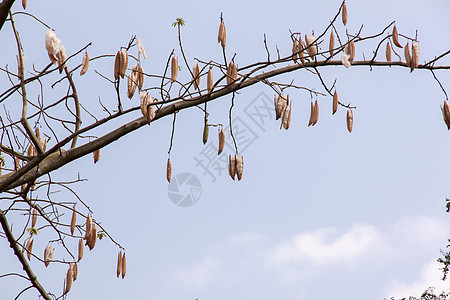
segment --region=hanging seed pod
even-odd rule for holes
[[[231,73],[230,73],[232,81],[233,82],[237,80],[237,75],[238,77],[237,71],[237,67],[233,61],[231,63]]]
[[[96,150],[93,152],[94,164],[98,162],[100,160],[101,156],[101,149],[97,149],[99,150]]]
[[[305,37],[307,49],[308,55],[313,59],[318,52],[318,48],[316,39],[312,34],[311,36],[307,36]]]
[[[348,55],[344,53],[342,55],[341,61],[343,65],[347,68],[348,68],[352,65],[351,64],[349,60],[349,55]]]
[[[290,102],[288,99],[286,108],[284,110],[282,120],[282,124],[285,130],[289,129],[290,125],[291,117],[291,100]],[[288,94],[288,98],[289,100],[289,96]]]
[[[335,42],[334,33],[335,32],[331,31],[329,43],[329,48],[330,56],[332,57],[334,54],[334,50]]]
[[[27,150],[27,156],[33,156],[33,146],[34,145],[30,144]]]
[[[447,129],[450,130],[450,106],[449,101],[445,100],[444,103],[444,104],[441,108],[441,109],[443,116],[444,121],[447,126]]]
[[[350,108],[347,112],[347,128],[350,133],[352,132],[353,124],[353,114],[351,109]]]
[[[88,241],[91,234],[93,225],[92,217],[89,213],[86,219],[85,237],[86,241]]]
[[[227,69],[226,77],[227,85],[230,85],[232,83],[231,70],[231,66],[232,62],[230,62]]]
[[[178,58],[174,55],[171,60],[171,81],[172,83],[176,81],[177,80],[178,68]]]
[[[30,227],[34,228],[36,224],[37,220],[37,212],[36,208],[33,208],[31,214],[32,226]]]
[[[72,285],[73,277],[73,272],[72,265],[70,264],[67,272],[66,279],[65,294],[67,294],[70,290]]]
[[[122,258],[122,271],[121,269],[122,276],[122,280],[125,277],[127,269],[126,262],[126,258],[125,253],[124,251]]]
[[[211,93],[213,86],[213,78],[212,67],[210,67],[208,71],[207,78],[207,87],[208,93]]]
[[[58,64],[59,70],[60,75],[64,69],[66,60],[67,60],[66,50],[64,46],[60,46],[60,49],[58,53],[57,54]]]
[[[200,68],[198,62],[195,62],[194,66],[193,67],[193,74],[194,88],[198,90],[199,90],[199,86],[201,81],[200,72]]]
[[[229,155],[229,162],[228,169],[230,177],[234,180],[235,180],[236,170],[236,164],[235,155]]]
[[[127,87],[127,95],[129,99],[131,99],[136,91],[138,79],[138,75],[136,71],[137,65],[133,67],[131,72],[128,78]]]
[[[310,118],[308,123],[308,127],[312,125],[314,120],[314,104],[311,100]]]
[[[305,49],[305,45],[300,35],[299,36],[299,40],[298,47],[300,52],[299,53],[299,57],[302,64],[305,64],[306,62],[304,50]]]
[[[41,146],[44,152],[46,151],[47,141],[47,139],[45,138],[41,138],[40,141]]]
[[[139,39],[137,39],[136,44],[137,42],[138,50],[138,60],[141,61],[141,53],[143,56],[145,60],[147,58],[146,53],[141,40]]]
[[[53,30],[49,29],[46,33],[45,38],[45,47],[48,53],[48,55],[53,64],[56,64],[58,60],[57,57],[57,53],[59,52],[60,48],[61,40],[58,39],[55,34]]]
[[[354,59],[356,54],[356,46],[354,41],[351,41],[350,43],[351,53],[349,59],[350,62],[353,62]]]
[[[76,221],[76,214],[77,216],[75,208],[76,204],[73,205],[73,210],[72,215],[70,229],[72,236],[73,234],[75,229]]]
[[[344,2],[342,6],[342,21],[344,26],[346,26],[348,18],[347,8],[345,2]]]
[[[296,39],[294,38],[292,50],[292,57],[294,60],[294,62],[297,62],[298,58],[298,44]]]
[[[386,52],[385,50],[386,58],[387,62],[391,62],[391,47],[389,42],[387,42],[386,47]]]
[[[40,138],[40,131],[39,127],[36,127],[35,132],[35,134],[38,140],[40,140],[41,136]]]
[[[237,176],[239,182],[242,178],[243,174],[243,156],[235,155],[236,171]]]
[[[149,95],[147,96],[147,111],[146,115],[147,123],[149,126],[151,122],[152,121],[156,114],[155,110],[155,106],[148,106],[154,102],[153,98]]]
[[[53,257],[54,249],[50,244],[48,245],[47,245],[44,251],[44,263],[46,267],[48,266]]]
[[[142,89],[145,77],[144,74],[144,70],[142,66],[138,64],[136,69],[137,75],[137,80],[138,86],[140,90]]]
[[[219,156],[222,151],[223,151],[225,143],[225,133],[223,129],[223,128],[219,130],[219,141],[218,154]]]
[[[207,121],[205,121],[203,133],[203,144],[206,144],[208,140],[209,132],[209,125],[205,122]]]
[[[170,158],[168,158],[167,164],[166,177],[168,182],[170,183],[171,179],[172,168],[171,165]]]
[[[402,48],[401,44],[399,42],[398,36],[398,32],[396,27],[394,24],[393,32],[392,34],[393,42],[397,47]]]
[[[120,75],[121,69],[121,51],[119,50],[116,54],[115,58],[114,71],[114,76],[115,80],[119,80],[118,79]]]
[[[419,49],[419,45],[417,42],[413,42],[411,48],[412,55],[411,62],[411,72],[415,69],[413,68],[417,68],[419,64],[419,55],[420,51]]]
[[[27,255],[28,260],[30,261],[31,257],[31,254],[33,246],[34,238],[32,237],[31,236],[28,240],[26,245]]]
[[[97,238],[98,230],[96,225],[94,224],[93,223],[92,230],[90,236],[88,240],[88,246],[91,251],[95,246]]]
[[[125,48],[120,51],[120,73],[119,73],[121,78],[124,78],[128,64],[128,54]]]
[[[283,95],[277,95],[275,99],[276,121],[277,120],[282,117],[283,112],[287,105],[288,97],[289,96]]]
[[[120,275],[122,270],[122,252],[120,251],[118,255],[117,265],[117,269],[116,274],[118,279]]]
[[[221,23],[219,27],[218,42],[220,42],[223,49],[225,49],[226,43],[226,29],[223,20],[221,20]]]
[[[338,95],[336,89],[333,96],[332,114],[334,115],[336,112],[338,108]]]
[[[318,102],[316,99],[314,106],[314,117],[312,125],[313,126],[318,122],[319,114],[319,109]]]
[[[144,115],[142,116],[147,116],[148,97],[148,93],[146,92],[141,92],[140,95],[140,105],[141,113]]]
[[[89,57],[87,52],[85,52],[82,59],[82,67],[80,72],[80,76],[85,74],[87,71],[89,67]]]
[[[76,262],[72,262],[73,263],[70,263],[71,268],[72,266],[73,280],[74,281],[76,281],[78,274],[78,269],[77,264]]]
[[[411,56],[409,48],[409,44],[407,43],[404,48],[404,53],[406,64],[409,67],[411,67]]]
[[[27,4],[27,0],[22,0],[22,3],[23,9],[26,9]]]
[[[79,262],[82,258],[84,253],[84,248],[83,241],[80,237],[78,245],[78,260]]]

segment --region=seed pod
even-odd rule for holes
[[[35,134],[38,140],[40,140],[40,131],[39,127],[36,127],[35,132]]]
[[[450,130],[450,106],[449,101],[445,100],[444,103],[443,107],[441,107],[441,111],[442,111],[444,121],[447,126],[447,129]]]
[[[291,101],[288,100],[287,103],[287,105],[283,113],[282,122],[282,124],[285,130],[289,129],[290,125],[291,117]],[[289,100],[289,96],[288,94],[288,98]]]
[[[411,72],[415,69],[413,68],[417,68],[419,64],[419,55],[420,51],[419,48],[419,44],[416,42],[412,42],[412,46],[411,50],[412,54],[411,63]]]
[[[243,174],[243,156],[236,155],[235,154],[236,172],[239,182],[242,178]]]
[[[341,61],[343,65],[347,68],[348,68],[352,65],[351,64],[349,60],[349,55],[348,55],[344,53],[342,55]]]
[[[350,133],[352,132],[353,124],[353,114],[351,109],[350,108],[347,112],[347,128]]]
[[[227,85],[230,85],[232,83],[231,72],[231,63],[233,62],[230,62],[227,69],[226,77]]]
[[[141,104],[140,105],[142,114],[146,117],[147,121],[147,124],[150,124],[151,120],[155,117],[155,106],[148,106],[154,102],[154,99],[146,92],[142,92],[140,95],[141,100]]]
[[[92,217],[89,213],[86,219],[85,237],[86,241],[88,241],[92,231],[93,224],[92,219]]]
[[[233,61],[231,63],[231,78],[233,82],[237,80],[237,75],[238,77],[237,71],[237,67]]]
[[[44,152],[46,151],[47,141],[47,139],[45,138],[41,138],[40,141],[41,146]]]
[[[32,226],[30,226],[34,228],[36,224],[37,220],[37,212],[36,208],[33,208],[32,211],[31,216],[32,214]]]
[[[89,57],[87,52],[85,52],[82,60],[82,67],[80,72],[80,76],[85,74],[87,71],[89,67]]]
[[[58,60],[58,64],[60,75],[65,67],[65,63],[67,59],[66,50],[64,46],[60,46],[60,49],[56,56]]]
[[[390,44],[391,43],[387,42],[386,47],[386,58],[387,62],[391,62],[391,49]]]
[[[167,164],[166,177],[168,182],[170,183],[171,179],[172,168],[171,165],[170,158],[168,158]]]
[[[72,267],[73,278],[73,281],[76,281],[78,274],[78,267],[76,262],[72,262],[71,264],[70,262],[70,266]]]
[[[27,4],[27,0],[22,0],[22,3],[23,9],[26,9]]]
[[[48,266],[53,257],[54,249],[50,244],[48,245],[47,245],[44,251],[44,263],[46,267]]]
[[[174,55],[171,60],[171,81],[172,83],[176,81],[178,72],[178,58]]]
[[[396,27],[394,24],[393,32],[392,34],[393,42],[397,47],[402,48],[401,44],[399,42],[398,36],[398,32]]]
[[[330,56],[332,57],[334,53],[334,48],[335,42],[334,33],[335,32],[331,31],[329,43],[329,48]]]
[[[209,125],[205,122],[204,126],[203,135],[203,144],[206,144],[208,139],[209,133]]]
[[[142,89],[145,77],[144,75],[144,71],[143,67],[139,64],[138,64],[136,69],[137,75],[137,82],[140,90]]]
[[[121,67],[121,51],[119,50],[116,54],[115,58],[114,71],[114,76],[115,80],[119,80],[118,79],[120,75]]]
[[[67,272],[66,279],[65,294],[67,294],[69,292],[72,285],[73,277],[72,265],[70,265]]]
[[[294,62],[297,62],[298,56],[298,44],[296,39],[294,38],[292,50],[292,56],[294,60]]]
[[[117,265],[117,269],[116,274],[118,279],[121,273],[122,267],[122,252],[120,251],[118,255]]]
[[[313,125],[314,117],[314,104],[311,100],[310,118],[308,123],[308,127],[312,125]]]
[[[354,41],[351,41],[350,44],[351,50],[351,54],[349,58],[349,61],[352,62],[353,62],[354,59],[356,54],[356,46]]]
[[[100,160],[101,156],[101,149],[97,149],[99,150],[96,150],[93,152],[94,164],[98,162]]]
[[[236,164],[235,155],[229,155],[229,162],[228,169],[230,177],[234,180],[235,180],[236,170]]]
[[[223,151],[225,143],[225,133],[223,129],[220,129],[219,132],[219,141],[218,154],[219,156],[222,151]]]
[[[277,121],[280,117],[281,118],[283,112],[287,105],[287,103],[288,97],[285,95],[276,95],[274,99],[275,103],[276,119]]]
[[[122,258],[122,271],[121,269],[122,276],[122,280],[125,277],[127,269],[126,262],[125,252],[124,251]]]
[[[207,78],[207,87],[208,93],[211,93],[213,86],[213,78],[212,67],[210,67],[208,71]]]
[[[221,23],[219,27],[218,42],[220,42],[223,49],[225,49],[226,43],[226,29],[223,20],[221,20]]]
[[[141,40],[139,39],[137,39],[138,53],[138,60],[141,61],[141,58],[140,57],[142,53],[145,60],[147,58],[146,53]]]
[[[80,238],[78,245],[78,260],[79,262],[82,258],[84,253],[84,249],[83,240]]]
[[[76,204],[73,205],[73,210],[72,214],[71,223],[70,229],[72,236],[73,234],[75,229],[76,221],[76,212],[75,208]]]
[[[138,79],[138,75],[136,71],[136,69],[137,65],[133,67],[131,72],[128,78],[127,87],[127,95],[130,100],[133,96],[136,90]]]
[[[93,224],[90,236],[88,240],[88,246],[91,251],[95,246],[97,238],[97,234],[98,230],[96,225],[94,224]]]
[[[303,43],[301,36],[299,36],[299,42],[298,47],[300,52],[299,53],[299,57],[302,64],[305,64],[306,62],[304,51],[305,47],[304,41]]]
[[[342,6],[342,21],[344,26],[346,26],[348,18],[347,8],[345,2],[344,2]]]
[[[318,122],[319,114],[319,109],[318,102],[316,99],[314,106],[314,117],[312,125],[313,126]]]
[[[411,56],[409,48],[409,44],[408,43],[405,45],[404,52],[404,53],[406,64],[409,67],[411,67]]]
[[[33,144],[30,144],[27,150],[27,156],[33,156]]]
[[[336,112],[338,108],[338,95],[336,89],[333,96],[332,114],[334,115]]]
[[[45,47],[48,53],[48,55],[51,61],[55,64],[58,60],[56,56],[60,49],[60,46],[61,42],[56,36],[53,30],[49,29],[46,33],[45,38]]]
[[[125,48],[120,51],[120,73],[119,73],[121,78],[124,78],[128,64],[128,54]]]
[[[33,246],[34,238],[32,237],[31,236],[28,240],[26,245],[27,255],[28,260],[30,261],[31,257],[31,254]]]
[[[146,92],[141,92],[140,95],[140,103],[141,113],[144,115],[142,116],[147,116],[148,97],[148,93]]]
[[[195,62],[194,66],[193,67],[193,72],[194,88],[198,90],[199,90],[200,80],[201,82],[200,72],[200,68],[198,62]]]
[[[316,38],[312,35],[310,36],[305,36],[306,43],[308,55],[313,59],[318,52],[318,48]]]

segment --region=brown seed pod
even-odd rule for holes
[[[338,108],[338,95],[336,89],[333,96],[332,112],[333,116],[335,114]]]
[[[30,261],[31,257],[31,254],[33,246],[34,238],[32,237],[31,236],[28,240],[26,245],[27,255],[28,260]]]
[[[314,118],[312,126],[313,126],[318,122],[319,114],[319,109],[318,102],[316,99],[314,106]]]
[[[213,78],[212,67],[210,67],[208,71],[207,78],[207,87],[208,93],[211,93],[213,86]]]
[[[286,131],[288,128],[289,130],[291,118],[291,101],[288,100],[286,108],[284,110],[282,120],[282,125]],[[289,100],[289,94],[287,97],[288,97]]]
[[[137,82],[140,90],[142,89],[145,77],[144,74],[144,70],[142,66],[138,64],[137,67],[136,71],[137,73]]]
[[[35,132],[35,134],[38,140],[40,140],[41,136],[40,138],[40,131],[39,127],[36,127]]]
[[[393,30],[392,34],[393,42],[397,47],[402,48],[401,44],[399,42],[398,36],[398,32],[396,27],[395,24]]]
[[[27,4],[27,0],[22,0],[22,3],[23,9],[26,9]]]
[[[149,97],[147,92],[141,92],[140,95],[140,105],[141,113],[144,115],[142,116],[147,116],[147,110]]]
[[[230,85],[232,83],[231,72],[231,62],[230,62],[227,69],[226,77],[227,85]]]
[[[172,168],[171,165],[170,158],[168,158],[167,163],[166,177],[168,182],[170,183],[171,179]]]
[[[348,18],[347,8],[345,2],[344,2],[342,6],[342,21],[344,26],[346,26]]]
[[[305,49],[305,45],[301,37],[302,36],[299,36],[299,40],[298,47],[300,52],[299,53],[299,57],[302,64],[305,64],[306,62],[304,50]]]
[[[404,48],[404,53],[406,64],[409,67],[411,67],[411,56],[409,48],[409,44],[407,43]]]
[[[117,269],[116,274],[118,279],[120,275],[122,270],[122,252],[120,251],[118,255],[117,265]]]
[[[54,249],[50,244],[48,245],[47,245],[44,251],[44,263],[46,267],[48,266],[53,257]]]
[[[224,24],[223,20],[221,20],[221,23],[219,27],[218,42],[220,42],[223,49],[225,49],[226,45],[226,28]]]
[[[330,56],[332,57],[334,54],[334,50],[335,42],[334,33],[335,32],[331,31],[329,43],[329,48]]]
[[[70,229],[72,236],[73,234],[75,229],[76,221],[76,216],[77,216],[75,208],[76,204],[73,205],[73,210],[72,215]]]
[[[89,67],[89,57],[87,52],[85,52],[82,59],[82,67],[80,72],[80,76],[85,74],[87,71]]]
[[[47,141],[47,139],[45,138],[41,138],[40,141],[41,146],[44,152],[46,151]]]
[[[356,54],[356,46],[354,41],[352,41],[350,42],[351,54],[349,58],[349,61],[352,62],[353,62],[354,59]]]
[[[73,281],[76,281],[78,274],[78,267],[76,262],[72,262],[71,264],[70,262],[70,266],[72,267],[73,278]]]
[[[441,109],[443,116],[444,121],[447,126],[447,129],[450,130],[450,106],[449,101],[445,100],[444,103],[444,104],[441,108]]]
[[[171,60],[171,81],[172,83],[176,81],[178,72],[178,58],[174,55]]]
[[[85,237],[86,241],[88,241],[91,234],[93,225],[92,217],[89,213],[86,219]]]
[[[121,78],[124,78],[128,64],[128,54],[125,48],[120,51],[120,67],[119,74]]]
[[[118,79],[120,75],[121,67],[121,51],[119,50],[116,54],[115,58],[114,71],[114,76],[115,80],[119,80]]]
[[[353,114],[351,109],[350,108],[347,112],[347,119],[346,117],[347,123],[347,128],[350,133],[352,132],[353,124]]]
[[[308,127],[312,125],[314,120],[314,104],[311,100],[311,105],[310,116],[308,124]]]
[[[309,57],[310,55],[313,60],[318,51],[318,48],[316,38],[312,35],[310,36],[305,36],[307,50]]]
[[[297,62],[298,56],[298,43],[296,39],[294,38],[292,50],[292,56],[294,60],[294,62]]]
[[[415,69],[413,68],[417,68],[419,64],[419,53],[420,55],[419,44],[416,42],[412,42],[411,50],[412,54],[411,63],[411,72]]]
[[[94,224],[93,223],[92,230],[90,236],[90,238],[88,240],[88,246],[91,251],[95,246],[97,238],[98,230],[96,225]]]
[[[27,151],[27,156],[33,156],[33,144],[30,144]]]
[[[99,150],[96,150],[93,152],[94,164],[98,162],[100,160],[101,156],[101,149],[97,149]]]
[[[237,176],[239,181],[242,179],[243,173],[243,156],[235,155],[235,162],[236,166],[235,167]]]
[[[276,120],[277,120],[281,117],[284,110],[287,105],[287,103],[288,97],[285,95],[278,95],[274,97],[275,105],[276,116]]]
[[[124,251],[122,258],[122,271],[121,269],[122,276],[122,280],[125,277],[127,269],[126,262],[125,252]]]
[[[199,86],[201,81],[200,72],[200,68],[198,62],[195,62],[194,66],[193,67],[193,80],[194,88],[198,90],[199,90]]]
[[[132,70],[128,78],[127,87],[127,95],[129,99],[131,99],[136,91],[138,79],[138,75],[136,71],[137,65],[135,65],[132,69]]]
[[[391,51],[391,47],[389,42],[387,42],[386,47],[386,52],[385,50],[386,58],[387,62],[391,62],[392,57],[390,56],[392,55]]]
[[[152,121],[156,114],[155,110],[155,106],[148,106],[154,102],[152,97],[149,95],[148,94],[147,106],[147,111],[146,115],[147,123],[148,124],[150,125],[151,121]]]
[[[67,59],[67,56],[65,52],[66,50],[64,46],[61,46],[59,51],[56,56],[58,60],[59,73],[61,74],[64,69],[64,68],[66,65],[65,63]]]
[[[34,228],[36,224],[37,220],[37,212],[36,208],[33,208],[31,213],[32,217],[31,216],[32,222],[32,227]]]
[[[231,63],[231,78],[233,82],[237,80],[237,75],[238,77],[237,71],[237,67],[233,61]]]
[[[219,141],[218,154],[219,156],[222,151],[223,151],[225,143],[225,133],[223,129],[223,128],[219,130]]]
[[[235,180],[236,170],[236,162],[235,155],[229,155],[229,162],[228,169],[230,177],[234,180]]]
[[[78,245],[78,260],[79,262],[82,258],[84,253],[84,249],[83,240],[80,238]]]
[[[348,55],[345,53],[343,53],[341,59],[342,64],[347,68],[348,68],[352,65],[351,64],[349,60],[349,55]]]
[[[66,294],[70,291],[72,284],[73,278],[73,274],[72,265],[69,265],[68,271],[67,272],[66,279],[65,294]]]

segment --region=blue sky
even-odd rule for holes
[[[317,126],[308,127],[310,96],[305,91],[289,90],[292,101],[292,122],[289,131],[280,130],[273,111],[261,125],[252,113],[274,97],[271,89],[261,84],[241,91],[236,97],[233,118],[247,131],[238,144],[244,157],[244,179],[238,183],[209,167],[214,179],[196,164],[206,147],[217,147],[217,130],[211,127],[208,145],[202,144],[203,114],[199,109],[192,108],[177,115],[174,144],[171,155],[173,174],[189,173],[200,179],[202,190],[199,201],[190,207],[179,207],[170,202],[165,172],[172,122],[172,117],[164,118],[125,137],[105,148],[100,162],[93,166],[91,155],[55,171],[54,178],[75,179],[78,173],[89,181],[75,185],[77,192],[94,212],[94,216],[126,250],[128,270],[125,280],[115,279],[115,265],[118,249],[107,240],[100,240],[94,250],[87,253],[79,265],[79,278],[73,286],[68,298],[150,299],[154,300],[255,298],[264,299],[313,299],[329,297],[336,299],[376,299],[417,296],[429,286],[447,290],[450,284],[440,281],[441,275],[436,260],[450,235],[448,215],[444,212],[445,198],[449,196],[448,150],[450,142],[440,110],[444,95],[430,73],[399,68],[337,67],[323,68],[320,72],[330,85],[335,79],[340,99],[355,106],[353,133],[347,133],[344,108],[331,116],[331,97],[319,97],[320,114]],[[147,73],[162,74],[169,54],[173,48],[181,61],[176,32],[171,24],[178,16],[187,21],[181,32],[186,55],[191,64],[194,58],[222,61],[222,52],[217,40],[220,12],[224,15],[227,32],[227,53],[230,58],[234,53],[239,66],[266,59],[262,36],[265,32],[271,54],[276,57],[276,44],[284,56],[291,51],[289,30],[310,34],[313,29],[317,34],[327,26],[339,7],[340,1],[321,0],[298,3],[283,0],[272,3],[258,1],[189,1],[151,2],[130,0],[120,5],[105,1],[55,2],[30,0],[27,9],[53,27],[70,55],[92,41],[88,55],[113,54],[135,34],[142,39],[148,58],[141,63]],[[414,37],[418,29],[421,63],[449,49],[449,3],[445,1],[428,1],[426,9],[420,1],[349,1],[347,5],[349,14],[348,31],[354,33],[364,24],[362,35],[376,34],[395,19],[399,33]],[[76,78],[81,104],[103,116],[98,98],[111,109],[115,108],[115,92],[110,84],[94,73],[95,69],[112,78],[113,59],[91,62],[88,74]],[[24,45],[27,67],[34,63],[39,70],[49,62],[43,43],[46,29],[28,17],[19,14],[16,18]],[[61,291],[67,267],[52,264],[46,269],[34,259],[31,263],[46,289]],[[307,71],[302,70],[275,78],[277,82],[291,82],[324,92],[319,80]],[[10,25],[6,23],[0,34],[3,46],[1,64],[15,66],[16,47],[11,41]],[[227,124],[230,97],[224,97],[208,105],[211,123]],[[1,273],[21,270],[4,240],[0,245]],[[16,280],[0,280],[0,298],[10,299],[21,288]],[[371,55],[376,43],[357,44],[356,61]],[[137,112],[93,133],[99,135],[139,116]],[[36,238],[34,248],[39,252],[53,236],[44,233]],[[60,96],[65,87],[45,90],[48,98]],[[450,78],[448,72],[435,72],[447,89]],[[127,108],[138,104],[137,96],[123,102]],[[190,77],[184,65],[179,76],[187,81]],[[68,194],[60,192],[61,201],[75,201]],[[63,259],[62,249],[55,246],[55,257]],[[37,294],[29,292],[22,298],[35,299]],[[339,21],[336,25],[341,35],[345,29]],[[3,79],[0,84],[2,90],[10,85]],[[21,11],[20,3],[15,3],[13,11]],[[145,86],[160,84],[146,79]],[[83,125],[93,121],[86,116]],[[8,205],[2,200],[0,209]],[[180,193],[189,192],[184,186]]]

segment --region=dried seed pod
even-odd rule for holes
[[[298,58],[298,43],[296,39],[294,38],[292,50],[292,56],[294,60],[294,62],[297,62]]]
[[[391,51],[391,47],[389,42],[387,42],[386,47],[386,52],[385,50],[386,58],[387,62],[391,62],[392,57],[390,56],[392,55]]]
[[[121,78],[124,78],[128,64],[128,54],[125,48],[120,51],[120,68],[119,73]]]
[[[287,103],[288,103],[285,109],[284,110],[282,120],[282,124],[285,130],[289,129],[290,125],[291,117],[291,101],[288,100]],[[289,96],[288,94],[288,98],[289,100]]]
[[[351,53],[349,59],[350,62],[353,62],[354,59],[356,54],[356,46],[354,41],[351,41],[350,43]]]
[[[194,88],[198,90],[199,90],[199,86],[201,81],[200,72],[200,68],[198,62],[195,62],[194,66],[193,67],[193,74]]]
[[[96,225],[94,224],[93,224],[90,236],[87,243],[90,250],[92,250],[95,246],[97,238],[98,230]]]
[[[33,156],[33,144],[30,144],[27,151],[27,156]]]
[[[137,75],[137,82],[140,90],[142,89],[145,77],[144,74],[144,70],[142,66],[138,64],[136,69]]]
[[[46,151],[47,141],[47,139],[45,138],[41,138],[40,141],[41,146],[44,152]]]
[[[53,257],[54,249],[50,244],[48,245],[47,245],[44,251],[44,263],[46,267],[48,266]]]
[[[221,23],[219,27],[218,42],[220,42],[223,49],[225,49],[226,45],[226,29],[223,20],[221,20]]]
[[[78,267],[76,262],[72,262],[71,264],[70,262],[70,266],[72,267],[73,278],[73,281],[76,281],[78,274]]]
[[[87,52],[85,52],[82,60],[82,67],[80,72],[80,76],[85,74],[87,71],[89,67],[89,57]]]
[[[89,213],[86,219],[85,237],[86,241],[88,241],[92,231],[93,223],[92,217]]]
[[[142,116],[147,116],[147,112],[148,102],[149,97],[147,92],[141,92],[140,95],[140,105],[141,113],[144,115]]]
[[[76,221],[76,212],[75,208],[76,204],[73,205],[73,210],[72,215],[70,229],[72,236],[73,234],[75,229]]]
[[[49,29],[46,33],[45,38],[45,47],[48,53],[48,55],[53,64],[57,63],[58,59],[57,60],[57,55],[60,50],[61,42],[56,36],[53,30]]]
[[[353,114],[351,109],[350,108],[347,112],[347,128],[350,133],[352,132],[353,124]]]
[[[393,32],[392,34],[393,42],[397,47],[402,48],[401,44],[399,42],[398,36],[398,32],[396,27],[394,24]]]
[[[232,83],[231,70],[231,63],[233,62],[230,62],[227,69],[226,76],[227,85],[230,85]]]
[[[314,117],[312,125],[313,126],[318,122],[319,114],[319,109],[318,102],[316,99],[314,106]]]
[[[450,106],[449,101],[445,100],[444,103],[444,104],[441,108],[441,109],[443,116],[444,121],[447,126],[447,129],[450,130]]]
[[[351,64],[349,60],[349,55],[348,55],[345,53],[343,53],[342,56],[341,61],[343,65],[347,68],[348,68],[352,65]]]
[[[299,43],[298,45],[300,53],[299,51],[299,57],[302,64],[305,64],[306,62],[304,50],[305,49],[305,45],[300,35],[299,38]]]
[[[219,156],[222,151],[223,151],[225,143],[225,133],[223,129],[223,128],[219,130],[219,141],[218,154]]]
[[[235,155],[235,161],[236,165],[235,167],[237,176],[239,181],[242,179],[243,173],[243,156]]]
[[[22,3],[23,9],[26,9],[27,4],[27,0],[22,0]]]
[[[41,136],[40,138],[40,131],[39,127],[36,127],[35,132],[35,134],[38,140],[40,140]]]
[[[176,81],[178,72],[178,58],[174,55],[171,60],[171,81],[172,83]]]
[[[118,279],[120,275],[122,270],[122,252],[120,251],[118,255],[117,265],[117,269],[116,274]]]
[[[207,78],[207,87],[208,93],[211,93],[213,86],[213,78],[212,67],[210,67],[208,71]]]
[[[127,269],[126,262],[126,258],[125,253],[124,251],[122,258],[122,271],[121,269],[122,276],[122,280],[125,277]]]
[[[419,53],[420,55],[419,44],[416,42],[412,42],[411,50],[412,54],[411,63],[411,72],[415,69],[413,68],[417,68],[419,64]]]
[[[344,2],[342,6],[342,21],[344,26],[346,26],[348,18],[347,8],[345,2]]]
[[[237,67],[233,61],[231,63],[231,74],[230,72],[231,78],[233,82],[237,80],[237,75],[238,77],[237,71]]]
[[[146,117],[147,121],[147,124],[150,124],[151,120],[155,117],[155,108],[152,104],[152,106],[148,106],[154,102],[154,99],[146,92],[142,92],[140,95],[141,102],[140,105],[141,110],[142,114]]]
[[[334,115],[336,112],[338,108],[338,95],[336,89],[333,96],[332,114]]]
[[[276,119],[277,121],[280,117],[281,118],[283,112],[287,105],[287,103],[288,97],[285,95],[276,95],[274,99],[275,103]]]
[[[98,162],[100,160],[101,156],[101,149],[97,149],[99,150],[96,150],[93,152],[94,164]]]
[[[318,48],[316,38],[312,35],[310,36],[305,36],[307,51],[309,55],[313,59],[318,52]]]
[[[230,177],[234,180],[235,180],[236,170],[236,164],[235,155],[229,155],[229,162],[228,169]]]
[[[66,279],[65,294],[67,294],[69,292],[72,285],[73,277],[73,269],[72,264],[70,264],[67,272]]]
[[[136,91],[138,79],[138,75],[136,71],[135,72],[137,65],[132,68],[132,72],[130,74],[128,78],[127,87],[127,95],[129,99],[131,99]]]
[[[32,225],[31,227],[34,228],[36,224],[37,220],[37,212],[36,208],[33,208],[31,213]]]
[[[121,51],[119,50],[116,54],[115,58],[114,71],[114,76],[115,80],[119,80],[118,79],[120,75],[121,69]]]
[[[168,158],[167,164],[166,177],[168,182],[170,183],[171,179],[172,168],[171,165],[170,158]]]
[[[56,56],[58,60],[58,65],[60,74],[61,74],[65,67],[65,63],[67,59],[66,51],[65,47],[61,45],[60,48],[60,49]]]
[[[310,111],[310,116],[308,124],[308,127],[312,125],[313,125],[314,119],[314,104],[311,100]]]
[[[409,44],[407,43],[404,48],[404,53],[406,64],[409,67],[411,67],[411,56],[409,48]]]
[[[206,144],[208,140],[209,132],[209,125],[205,122],[204,126],[203,135],[203,144]]]
[[[80,238],[78,245],[78,260],[79,262],[82,258],[84,253],[84,249],[83,240]]]
[[[138,60],[141,61],[141,58],[140,57],[142,53],[145,60],[147,58],[146,53],[141,40],[139,39],[137,39],[138,53]]]
[[[334,33],[335,32],[331,31],[329,43],[329,48],[330,56],[332,57],[334,54],[334,48],[335,42]]]
[[[28,260],[30,261],[31,257],[31,254],[33,246],[34,238],[32,237],[31,236],[28,240],[26,245],[27,255]]]

